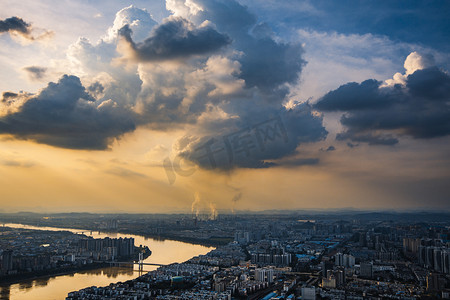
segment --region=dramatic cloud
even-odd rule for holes
[[[301,47],[282,43],[278,43],[271,39],[267,38],[261,39],[250,39],[248,44],[244,49],[245,53],[245,57],[240,61],[242,65],[242,71],[240,78],[245,79],[247,86],[251,87],[255,86],[261,89],[275,88],[283,84],[288,83],[294,84],[298,80],[300,72],[305,62],[302,58],[303,51]]]
[[[12,99],[18,96],[18,94],[17,93],[9,92],[3,92],[2,96],[2,100],[0,101],[4,102],[9,101],[7,100]]]
[[[430,54],[425,55],[421,55],[416,52],[411,52],[407,57],[404,62],[405,74],[398,73],[394,74],[393,78],[386,80],[384,86],[393,86],[396,84],[400,84],[405,85],[407,78],[407,76],[413,74],[415,71],[435,66],[434,57]]]
[[[184,138],[180,150],[181,156],[194,162],[203,168],[210,169],[228,170],[236,168],[265,168],[277,165],[293,165],[317,164],[319,159],[290,159],[279,162],[275,161],[286,156],[294,154],[297,147],[301,144],[323,140],[328,134],[322,124],[322,117],[313,115],[311,106],[307,103],[302,103],[290,109],[281,108],[278,112],[270,111],[275,115],[270,115],[268,110],[265,114],[256,113],[251,122],[243,124],[238,119],[234,126],[235,130],[231,131],[229,127],[222,131],[222,135],[208,136],[201,138]]]
[[[53,32],[49,31],[45,31],[36,37],[32,35],[32,26],[26,22],[22,19],[15,16],[14,17],[8,18],[4,20],[0,20],[0,34],[5,33],[15,34],[20,36],[29,40],[39,40],[53,35]]]
[[[28,66],[30,67],[25,67],[24,69],[27,73],[30,79],[34,81],[38,81],[44,78],[46,74],[47,70],[48,69],[44,67],[32,66]]]
[[[112,42],[116,40],[118,36],[119,30],[126,25],[133,31],[132,36],[136,41],[141,41],[147,38],[153,27],[158,24],[147,11],[148,10],[138,8],[132,5],[122,9],[116,13],[116,16],[112,27],[109,28],[107,34],[104,39],[107,42]]]
[[[197,80],[197,89],[188,89],[190,112],[204,111],[199,117],[199,126],[205,134],[201,137],[185,137],[176,150],[182,157],[189,159],[204,168],[227,170],[240,167],[249,168],[260,168],[269,167],[277,164],[276,160],[294,153],[300,144],[325,139],[327,132],[323,126],[321,116],[315,115],[308,103],[295,104],[288,109],[284,107],[289,91],[289,84],[297,83],[304,65],[303,49],[300,44],[287,43],[278,39],[267,24],[258,22],[257,18],[244,6],[234,1],[177,1],[167,1],[167,8],[176,16],[187,18],[196,24],[212,23],[218,31],[227,34],[232,40],[231,46],[235,51],[224,58],[212,57],[208,59],[206,67],[194,73]],[[208,73],[212,70],[230,70],[221,76],[198,76]],[[203,99],[208,99],[213,108],[208,103]]]
[[[238,78],[244,79],[247,87],[257,87],[264,90],[277,88],[281,85],[288,83],[295,83],[298,79],[305,62],[302,57],[303,49],[300,45],[281,42],[273,37],[273,33],[268,25],[264,23],[257,23],[257,17],[248,10],[248,8],[235,1],[209,1],[199,0],[197,1],[170,1],[167,3],[168,9],[173,11],[177,14],[187,17],[189,16],[198,23],[209,21],[215,25],[219,31],[227,33],[233,39],[233,45],[238,51],[242,51],[242,56],[237,58],[242,67]],[[186,7],[190,9],[179,9]],[[192,9],[193,5],[197,9]]]
[[[286,42],[277,37],[268,24],[258,22],[257,17],[236,1],[167,1],[167,8],[174,13],[158,25],[147,11],[131,6],[118,11],[113,25],[102,39],[94,44],[84,37],[70,46],[67,54],[69,65],[76,76],[65,76],[57,83],[52,83],[36,96],[29,96],[0,120],[0,132],[7,133],[60,147],[87,149],[105,149],[112,139],[141,126],[162,131],[189,126],[190,140],[173,153],[190,159],[205,168],[211,168],[210,162],[195,157],[194,152],[206,142],[216,139],[227,143],[221,157],[217,157],[217,169],[229,169],[241,167],[258,168],[276,165],[279,159],[294,154],[299,145],[324,139],[327,134],[322,122],[322,117],[314,111],[309,103],[300,103],[288,98],[291,86],[297,83],[305,63],[302,44]],[[28,67],[27,71],[37,78],[46,72],[36,67]],[[241,145],[243,136],[252,135],[251,145]],[[120,55],[124,58],[133,58],[124,65]],[[299,164],[317,163],[307,159]],[[252,148],[240,151],[240,146]],[[300,161],[290,160],[294,166]],[[87,85],[85,89],[78,78]]]
[[[104,87],[100,82],[96,81],[87,88],[87,89],[90,93],[94,95],[98,95],[104,92]]]
[[[0,33],[9,32],[13,32],[13,31],[22,33],[23,34],[28,34],[31,26],[22,19],[17,17],[12,17],[4,20],[0,20]]]
[[[395,84],[391,79],[384,84],[378,81],[370,80],[360,83],[348,83],[326,94],[316,103],[315,108],[324,111],[341,111],[345,112],[341,119],[341,123],[346,127],[346,131],[338,134],[336,138],[340,140],[349,139],[355,142],[365,142],[372,144],[392,145],[398,142],[398,136],[405,135],[415,138],[430,138],[446,136],[450,134],[450,75],[437,67],[422,68],[428,66],[425,59],[417,57],[417,53],[412,53],[407,59],[405,63],[406,74],[394,77]]]
[[[23,104],[18,111],[7,115],[0,118],[0,134],[12,134],[18,138],[31,139],[39,142],[66,148],[83,149],[106,149],[111,139],[119,136],[124,133],[135,129],[134,123],[129,116],[130,112],[120,108],[110,100],[98,104],[85,90],[78,77],[65,75],[56,83],[51,83],[36,96],[30,96]],[[10,94],[9,99],[15,96]]]
[[[154,61],[176,59],[186,58],[195,55],[207,54],[215,51],[230,43],[229,37],[218,32],[210,26],[206,26],[195,28],[193,24],[186,20],[180,17],[170,17],[164,21],[164,23],[155,27],[150,37],[143,42],[137,44],[133,41],[131,36],[132,32],[128,24],[119,30],[119,34],[127,44],[129,53],[124,54],[133,58],[139,61]]]
[[[348,111],[372,108],[378,108],[389,105],[391,101],[389,98],[390,94],[382,95],[379,91],[380,82],[370,79],[359,84],[355,82],[348,83],[339,87],[338,89],[331,91],[321,98],[319,102],[314,107],[320,110],[329,111],[339,110],[342,111]]]

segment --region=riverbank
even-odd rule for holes
[[[123,282],[134,279],[142,274],[136,265],[133,267],[110,267],[107,262],[107,267],[89,268],[64,272],[60,271],[52,274],[24,278],[22,277],[14,283],[9,284],[4,282],[0,285],[0,299],[19,300],[54,299],[65,299],[68,293],[75,290],[79,290],[91,286],[107,286],[112,283]],[[5,225],[14,228],[19,228],[49,231],[66,231],[74,233],[79,233],[82,231],[87,235],[93,238],[134,238],[136,247],[140,245],[148,247],[152,252],[150,258],[144,259],[144,263],[150,263],[166,265],[183,262],[188,260],[193,257],[205,254],[214,249],[213,247],[206,247],[201,245],[166,239],[166,240],[149,238],[142,235],[108,233],[95,231],[91,232],[87,230],[80,230],[79,226],[67,228],[45,226],[21,225],[17,223],[13,224],[12,223]],[[148,265],[144,265],[144,273],[150,271],[156,270],[158,266]]]
[[[207,239],[203,239],[191,237],[181,237],[176,235],[166,234],[150,234],[143,232],[134,232],[123,230],[119,232],[113,232],[120,234],[134,234],[141,235],[145,237],[150,238],[157,240],[163,241],[167,240],[183,242],[193,244],[209,247],[216,247],[226,245],[234,240],[232,238],[222,237],[212,237]]]
[[[15,268],[9,270],[8,274],[1,273],[0,278],[0,286],[5,286],[37,279],[54,277],[58,276],[74,274],[80,272],[96,270],[110,267],[117,264],[117,261],[131,265],[130,269],[133,270],[133,265],[141,259],[144,260],[151,256],[152,252],[147,245],[134,246],[134,254],[127,256],[121,256],[113,260],[105,260],[95,261],[91,258],[87,259],[86,258],[69,261],[65,261],[61,260],[56,263],[50,263],[54,257],[51,253],[54,253],[55,249],[46,253],[38,252],[34,252],[29,249],[34,249],[39,245],[39,249],[49,247],[51,242],[49,238],[57,239],[61,237],[57,232],[65,233],[64,238],[68,235],[72,235],[79,239],[81,237],[69,231],[50,231],[46,229],[42,230],[35,228],[13,228],[6,226],[0,228],[2,234],[2,247],[3,251],[6,243],[18,242],[13,239],[24,239],[29,241],[29,237],[37,241],[36,245],[32,244],[28,250],[22,251],[22,255],[18,257],[14,256],[13,261]],[[9,234],[12,230],[18,230],[17,235]],[[41,231],[47,239],[42,241],[42,236]],[[47,259],[48,263],[37,263]],[[75,249],[70,249],[68,253],[75,253],[70,251]],[[24,268],[28,264],[29,268]],[[33,268],[30,267],[33,262]],[[83,237],[88,238],[88,236]]]
[[[139,235],[148,238],[154,239],[160,241],[165,241],[165,240],[182,242],[208,247],[216,247],[220,246],[225,245],[233,241],[234,238],[213,236],[209,238],[200,238],[185,236],[181,236],[168,233],[160,233],[156,234],[150,233],[148,231],[140,229],[129,230],[125,229],[119,230],[114,230],[94,229],[89,226],[78,226],[77,230],[80,230],[80,232],[100,232],[108,234]],[[0,223],[7,223],[7,222],[24,225],[39,227],[44,228],[48,227],[65,229],[72,230],[72,228],[70,225],[62,224],[53,224],[46,222],[45,223],[32,221],[22,220],[15,220],[0,220]]]
[[[74,274],[79,272],[96,270],[110,267],[116,263],[114,261],[106,262],[96,262],[84,265],[78,266],[74,266],[47,270],[35,271],[28,273],[23,273],[11,275],[6,275],[0,276],[0,286],[3,286],[20,283],[32,280],[41,279],[43,278],[60,276]],[[142,250],[144,254],[143,259],[146,259],[151,256],[152,252],[146,245]],[[137,254],[127,261],[133,266],[132,263],[138,260],[138,256]]]
[[[99,269],[109,267],[110,263],[94,263],[86,265],[80,266],[75,266],[67,268],[58,269],[50,270],[36,271],[32,273],[27,273],[10,275],[2,276],[0,278],[0,286],[5,286],[13,284],[21,283],[27,281],[45,278],[49,277],[53,277],[73,274],[84,271],[90,271]]]

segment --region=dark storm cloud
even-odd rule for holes
[[[339,87],[338,89],[331,91],[321,98],[319,102],[314,107],[323,111],[334,111],[338,110],[343,111],[350,111],[371,108],[377,108],[389,105],[393,99],[388,98],[391,95],[382,95],[379,91],[380,82],[370,79],[359,84],[355,82],[348,83]]]
[[[91,94],[96,95],[103,93],[105,89],[103,85],[100,82],[96,81],[88,87],[87,88],[87,89]]]
[[[294,44],[283,42],[276,38],[267,24],[259,23],[256,17],[245,7],[235,1],[194,1],[204,9],[190,19],[194,24],[212,23],[216,30],[206,29],[217,35],[226,36],[233,53],[220,53],[232,62],[239,62],[239,66],[230,76],[229,82],[245,82],[244,88],[236,93],[214,96],[217,78],[207,79],[199,85],[187,108],[182,107],[187,95],[187,87],[193,84],[175,76],[164,78],[164,74],[157,78],[165,88],[170,81],[178,87],[169,93],[155,88],[148,89],[150,101],[146,102],[142,109],[142,117],[138,122],[156,129],[163,129],[183,124],[198,124],[202,135],[192,140],[178,151],[183,157],[188,158],[204,168],[230,169],[242,167],[249,168],[265,168],[275,165],[271,160],[276,160],[293,153],[300,144],[324,139],[327,133],[322,123],[322,118],[314,115],[310,105],[305,103],[287,111],[283,106],[290,89],[287,84],[296,83],[304,66],[303,49],[300,44]],[[218,147],[227,138],[235,138],[235,134],[246,135],[248,128],[275,118],[281,116],[289,140],[269,145],[262,151],[259,145],[251,145],[252,150],[229,157],[224,151],[215,158],[212,166],[209,159],[198,158],[202,151],[206,151],[205,147]],[[131,31],[125,26],[120,33],[134,51],[150,53],[153,60],[179,55],[185,55],[186,51],[177,50],[179,54],[171,54],[172,44],[179,31],[185,32],[187,27],[195,28],[193,24],[188,24],[184,19],[171,17],[163,24],[155,28],[149,39],[135,46],[131,38]],[[206,121],[200,120],[200,116],[209,113],[210,107],[219,108],[231,117]],[[161,51],[161,56],[156,56],[154,48],[170,45],[170,51]],[[216,39],[208,37],[209,43],[214,44]],[[140,94],[145,99],[147,90]],[[210,27],[196,27],[202,30]],[[144,51],[146,47],[152,51]],[[206,69],[196,69],[202,72]]]
[[[182,157],[190,159],[204,169],[215,169],[228,170],[236,168],[265,168],[278,165],[278,162],[269,162],[295,153],[295,151],[300,144],[319,141],[326,138],[327,133],[322,123],[322,117],[313,115],[311,105],[304,103],[298,105],[291,109],[282,108],[277,111],[267,110],[265,114],[248,115],[246,124],[235,124],[235,130],[225,129],[222,135],[204,137],[200,139],[189,141],[181,152]],[[287,160],[280,163],[283,165],[289,165],[293,166],[319,163],[315,160]]]
[[[411,94],[432,101],[448,101],[450,97],[450,78],[448,74],[443,72],[436,67],[433,67],[422,70],[419,70],[412,74],[408,76],[407,86]]]
[[[114,103],[106,101],[100,104],[96,102],[85,90],[78,77],[65,75],[56,83],[51,83],[36,96],[32,96],[20,107],[19,111],[7,115],[0,118],[0,134],[12,134],[18,138],[31,139],[38,142],[65,148],[82,149],[106,149],[111,138],[117,137],[124,133],[135,129],[135,125],[130,116],[130,112],[118,107]]]
[[[243,167],[248,168],[263,168],[275,165],[286,156],[292,155],[301,144],[323,140],[327,135],[321,116],[314,112],[309,103],[297,104],[288,109],[283,106],[290,91],[288,86],[297,82],[305,64],[302,45],[284,42],[275,36],[267,24],[259,23],[255,15],[236,1],[213,1],[199,2],[203,9],[189,21],[180,17],[170,17],[154,27],[149,38],[139,44],[132,40],[130,27],[126,25],[119,32],[118,51],[131,58],[141,61],[154,61],[173,60],[217,52],[227,45],[231,49],[213,57],[187,61],[175,72],[142,67],[139,80],[122,80],[104,85],[96,82],[85,89],[77,77],[65,76],[57,83],[52,83],[37,96],[24,95],[25,101],[18,111],[0,118],[0,133],[7,133],[56,146],[77,149],[105,149],[113,138],[134,130],[136,126],[147,126],[156,130],[165,130],[188,124],[193,126],[192,134],[200,135],[179,149],[178,153],[206,168],[226,170]],[[222,146],[237,152],[231,157],[224,152],[215,158],[215,168],[199,156],[199,148],[210,141],[223,143],[227,138],[229,145]],[[242,152],[239,148],[249,129],[253,135],[253,144]],[[112,101],[126,103],[122,98],[127,98],[126,105],[134,106],[139,113],[133,113]],[[317,161],[308,159],[303,161],[291,161],[291,165],[313,164]],[[225,117],[219,118],[214,117],[216,111]],[[130,82],[137,82],[132,87],[126,85]],[[95,57],[102,56],[100,51]]]
[[[398,143],[398,139],[393,137],[392,135],[383,135],[377,134],[379,135],[371,134],[362,134],[359,132],[346,131],[348,132],[336,134],[336,139],[339,140],[345,140],[350,139],[355,142],[364,142],[369,144],[370,145],[394,145]],[[354,145],[348,142],[348,146],[352,148],[354,147]]]
[[[54,33],[51,31],[41,30],[40,34],[35,37],[32,33],[32,26],[26,22],[22,19],[14,16],[15,17],[8,18],[4,20],[0,20],[0,34],[5,33],[10,33],[18,34],[27,39],[32,41],[41,40],[51,37]]]
[[[247,87],[257,87],[261,89],[273,89],[285,83],[294,83],[298,80],[300,72],[305,63],[302,58],[303,50],[300,46],[278,43],[268,37],[263,39],[249,39],[248,45],[245,45],[245,52],[244,56],[240,61],[242,65],[240,77],[245,80]]]
[[[211,27],[207,26],[205,27],[193,28],[193,24],[186,20],[180,17],[169,17],[165,22],[160,25],[155,27],[150,37],[141,43],[135,43],[132,39],[131,34],[131,30],[127,24],[119,31],[119,35],[124,38],[126,42],[130,45],[132,53],[139,61],[154,61],[176,59],[190,57],[190,56],[211,53],[225,46],[231,42],[228,36],[220,33]]]
[[[204,106],[199,103],[195,104],[202,107],[195,111],[191,110],[187,112],[181,110],[183,98],[186,92],[183,88],[182,90],[169,95],[164,94],[163,91],[159,90],[154,91],[153,97],[153,101],[144,105],[142,110],[136,122],[140,125],[145,125],[156,130],[166,130],[169,128],[174,128],[188,124],[196,124],[197,119],[204,110]],[[208,100],[206,97],[205,102]]]
[[[12,31],[18,32],[24,34],[29,34],[31,26],[22,19],[14,16],[15,17],[8,18],[4,20],[0,20],[0,33],[9,32],[14,32]]]
[[[448,104],[450,100],[450,76],[436,67],[432,67],[417,71],[407,77],[406,86],[396,85],[392,87],[380,87],[381,83],[373,80],[364,82],[360,84],[354,83],[346,84],[322,97],[314,107],[320,110],[325,111],[340,111],[347,112],[341,117],[341,122],[348,130],[337,135],[337,139],[342,140],[349,139],[356,142],[365,142],[372,144],[392,145],[397,143],[398,139],[393,135],[406,135],[416,138],[430,138],[446,136],[450,134],[450,108]]]
[[[3,92],[2,96],[2,100],[0,101],[5,102],[6,102],[10,99],[13,99],[18,96],[18,94],[13,92]]]
[[[281,85],[288,83],[295,83],[299,78],[302,69],[306,62],[302,57],[304,50],[300,44],[290,44],[277,41],[273,38],[272,33],[266,24],[257,24],[257,17],[248,10],[248,8],[235,1],[209,1],[199,0],[200,5],[205,8],[199,15],[200,21],[209,20],[213,22],[217,27],[219,31],[227,33],[232,38],[234,47],[238,50],[243,51],[243,56],[237,59],[242,64],[241,72],[237,77],[244,79],[247,87],[256,87],[262,90],[267,90],[276,89]]]
[[[196,1],[203,10],[193,17],[196,24],[200,24],[208,20],[214,24],[218,31],[227,34],[232,40],[231,47],[239,52],[232,58],[240,63],[240,70],[233,75],[237,80],[241,79],[245,81],[244,94],[227,96],[228,101],[215,102],[226,112],[235,118],[200,124],[203,129],[212,133],[200,138],[195,138],[180,149],[179,154],[206,169],[230,170],[237,168],[267,168],[280,164],[293,166],[318,163],[315,159],[298,160],[282,160],[286,156],[294,154],[299,145],[326,139],[327,132],[323,126],[322,117],[314,114],[309,103],[298,104],[287,110],[283,105],[289,92],[289,84],[295,84],[299,78],[305,62],[302,56],[304,51],[301,45],[283,42],[275,37],[269,26],[263,23],[258,23],[257,17],[244,6],[235,1],[201,1]],[[204,101],[200,100],[190,107],[200,111],[205,109]],[[216,101],[209,96],[209,90],[201,98]]]
[[[33,80],[40,80],[44,78],[46,74],[47,70],[48,69],[44,67],[32,66],[28,66],[30,67],[25,67],[24,69],[27,73],[30,79]]]

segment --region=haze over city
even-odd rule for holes
[[[366,2],[298,1],[210,0],[124,1],[23,1],[3,0],[0,12],[0,200],[2,212],[70,212],[209,213],[274,210],[419,210],[448,211],[450,204],[450,75],[450,34],[449,3],[444,1],[388,1]]]

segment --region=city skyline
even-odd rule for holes
[[[238,1],[200,0],[57,2],[46,0],[17,2],[5,0],[0,13],[0,95],[0,212],[53,212],[208,213],[284,210],[315,210],[448,211],[450,207],[450,83],[449,4],[441,1],[359,3],[355,0],[340,4],[329,1],[292,1],[286,2],[243,0]]]

